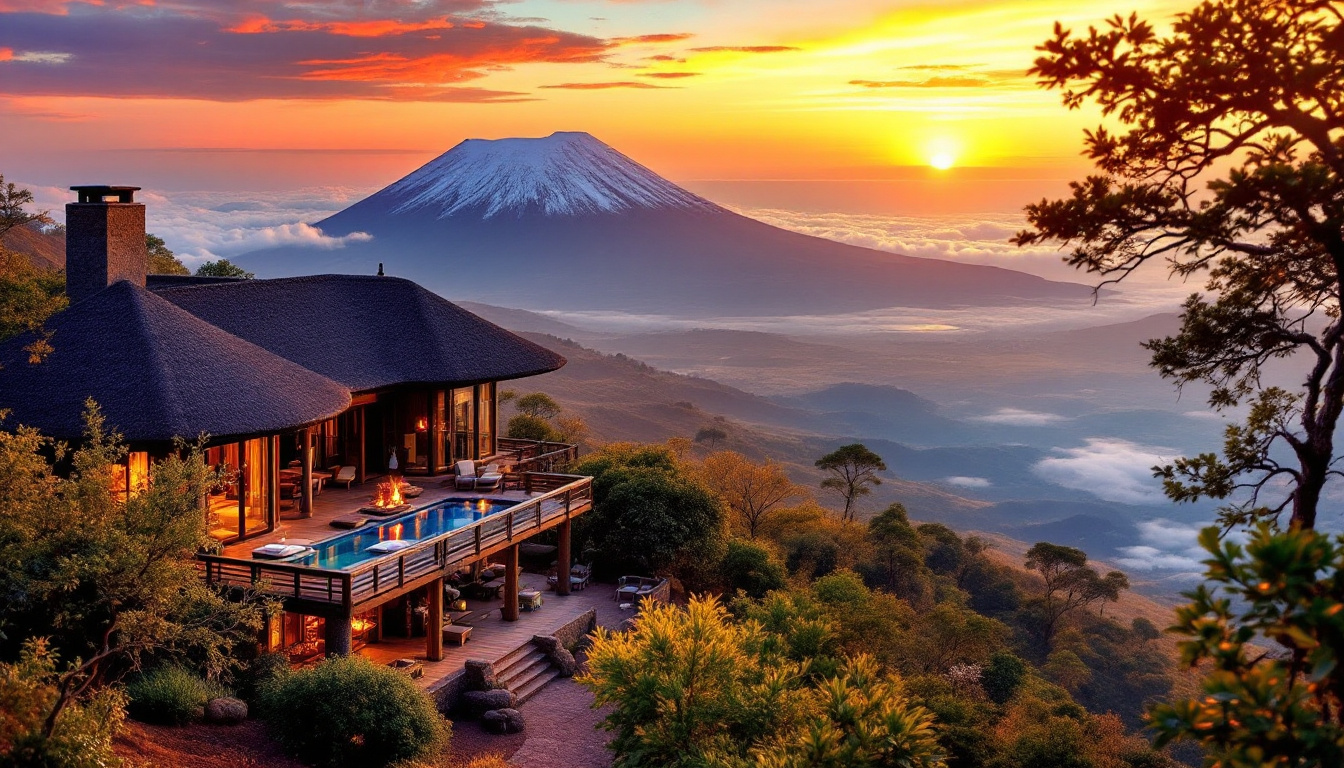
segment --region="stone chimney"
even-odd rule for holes
[[[133,195],[140,187],[92,185],[70,187],[78,194],[78,202],[66,204],[66,269],[67,295],[72,303],[83,299],[120,280],[128,280],[140,286],[145,286],[148,263],[145,206],[134,202]]]

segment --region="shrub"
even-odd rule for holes
[[[981,684],[989,698],[997,704],[1004,704],[1016,693],[1027,673],[1027,665],[1022,659],[1007,651],[1000,651],[991,656],[981,672]]]
[[[546,419],[539,416],[524,414],[519,414],[510,418],[507,427],[507,437],[515,439],[553,441],[558,439],[558,435]]]
[[[172,725],[182,725],[201,718],[206,702],[215,697],[229,695],[229,691],[216,683],[208,681],[179,665],[169,664],[157,667],[134,678],[127,684],[126,691],[129,701],[128,713],[134,718],[143,722]]]
[[[721,575],[726,589],[730,593],[740,589],[752,598],[762,598],[766,593],[786,586],[786,576],[783,567],[767,548],[754,542],[734,539],[728,542],[726,554],[720,566]]]
[[[119,764],[112,750],[112,743],[124,720],[125,696],[116,688],[103,688],[91,696],[70,703],[60,711],[49,736],[44,733],[45,722],[60,695],[56,659],[43,640],[30,640],[24,645],[18,663],[0,663],[0,766],[7,768],[105,768]]]
[[[290,661],[285,653],[263,653],[249,663],[238,678],[237,695],[252,704],[258,703],[262,696],[262,692],[269,686],[276,683],[290,671]]]
[[[330,658],[314,667],[289,673],[262,691],[263,714],[275,739],[292,755],[313,765],[337,768],[344,766],[376,767],[428,757],[443,750],[451,734],[449,723],[439,714],[432,700],[403,674],[358,656]]]

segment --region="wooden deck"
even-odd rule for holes
[[[520,581],[523,587],[543,592],[543,606],[537,610],[520,612],[518,621],[508,622],[501,619],[502,600],[469,601],[468,608],[473,613],[471,638],[462,646],[445,642],[443,661],[427,662],[425,638],[391,638],[364,646],[356,652],[378,663],[387,663],[400,658],[415,658],[424,665],[424,676],[415,681],[421,688],[430,689],[462,668],[468,658],[495,662],[527,642],[535,635],[549,635],[591,609],[598,610],[599,623],[614,626],[625,616],[614,600],[615,586],[610,584],[593,583],[587,588],[562,597],[548,591],[544,575],[525,572]]]

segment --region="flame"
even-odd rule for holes
[[[359,633],[376,626],[375,622],[366,619],[358,618],[351,619],[351,627],[353,632]]]
[[[402,481],[398,478],[388,482],[378,484],[373,506],[380,508],[391,508],[403,505],[404,499],[401,490]]]
[[[425,417],[420,417],[416,424],[416,430],[422,432],[427,431],[427,421]]]

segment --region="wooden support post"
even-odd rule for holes
[[[507,621],[516,621],[519,617],[519,584],[518,573],[519,555],[518,544],[513,544],[504,550],[506,575],[505,573],[504,602],[502,610],[502,618]]]
[[[302,455],[302,492],[300,498],[300,511],[302,516],[306,518],[313,515],[313,428],[306,428],[301,431]]]
[[[441,661],[443,657],[443,594],[444,579],[440,577],[431,582],[427,587],[428,591],[428,599],[426,619],[426,658],[430,661]]]
[[[570,594],[571,544],[571,519],[565,518],[558,527],[557,578],[555,593],[563,597]]]
[[[349,614],[338,616],[328,616],[325,620],[325,651],[327,656],[348,656],[351,652],[353,644],[351,618]]]
[[[366,480],[366,437],[365,433],[366,425],[366,407],[361,407],[356,410],[355,417],[357,445],[355,451],[357,472],[356,473],[356,482],[363,484]]]

